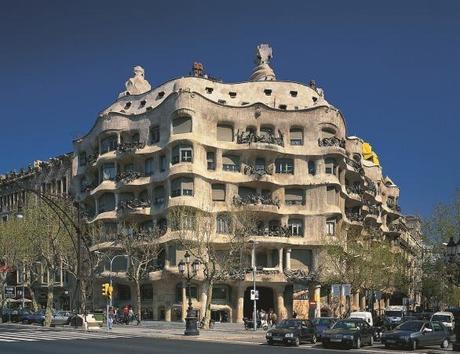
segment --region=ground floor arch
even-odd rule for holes
[[[272,288],[268,287],[261,287],[257,286],[256,288],[259,292],[259,299],[256,305],[258,310],[262,309],[267,312],[271,309],[271,310],[275,310],[275,301],[274,292]],[[244,294],[244,307],[243,312],[245,317],[251,318],[253,313],[253,302],[250,298],[250,294],[253,287],[247,287]]]

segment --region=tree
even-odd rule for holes
[[[241,267],[246,235],[240,226],[235,224],[238,219],[234,213],[223,213],[218,216],[220,225],[219,233],[216,232],[216,215],[187,206],[181,206],[170,209],[168,218],[173,232],[177,235],[178,241],[182,248],[188,251],[192,257],[198,260],[201,264],[204,280],[206,295],[205,313],[203,320],[203,328],[208,329],[211,316],[211,308],[213,288],[217,281],[226,279],[230,274]]]

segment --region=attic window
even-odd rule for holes
[[[153,106],[150,106],[145,109],[148,111],[154,109],[151,107]]]
[[[160,99],[164,97],[165,93],[166,92],[162,91],[158,93],[157,99]]]
[[[140,103],[140,108],[143,108],[146,104],[146,100],[142,100]]]
[[[298,92],[296,91],[290,91],[290,95],[293,97],[297,97]]]
[[[207,94],[212,94],[213,90],[214,89],[210,87],[206,87],[205,89]]]
[[[235,98],[237,94],[236,92],[229,92],[229,96],[232,98]]]
[[[279,109],[284,110],[288,109],[287,108],[287,105],[283,104],[280,104],[279,107]]]
[[[294,106],[294,109],[297,110],[300,108],[298,106]]]
[[[270,89],[265,89],[264,91],[265,95],[270,96],[271,96],[272,90]]]
[[[226,100],[219,99],[218,102],[218,103],[222,104],[226,104]]]
[[[316,103],[318,99],[317,97],[312,97],[313,102]]]
[[[131,102],[127,102],[124,107],[125,110],[130,108],[131,106]]]
[[[242,106],[247,105],[250,103],[245,101],[241,103]]]

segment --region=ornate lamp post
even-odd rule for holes
[[[200,268],[200,263],[197,259],[191,263],[190,259],[190,255],[187,250],[184,256],[186,261],[181,260],[178,265],[179,272],[184,276],[187,281],[188,297],[188,306],[186,319],[186,328],[184,334],[185,336],[199,335],[199,332],[197,324],[198,320],[196,316],[194,316],[192,304],[191,287],[191,281],[197,274]],[[193,268],[191,273],[190,268]]]
[[[458,259],[460,259],[460,236],[457,244],[454,240],[452,236],[449,241],[446,246],[447,246],[447,255],[448,257],[447,262],[454,263],[454,270],[455,268],[455,263],[458,263]],[[454,313],[455,317],[455,326],[454,330],[456,339],[453,345],[453,350],[460,352],[460,311],[457,311]],[[452,282],[454,286],[460,286],[460,279],[458,269],[456,274],[452,274]],[[457,264],[457,270],[459,265]]]

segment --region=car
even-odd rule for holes
[[[278,344],[292,345],[299,346],[303,342],[308,341],[312,343],[316,343],[317,339],[314,328],[313,324],[308,320],[294,319],[287,319],[289,320],[284,320],[277,324],[275,328],[268,330],[266,334],[266,340],[269,345]]]
[[[351,318],[337,321],[330,330],[325,330],[322,335],[322,341],[323,347],[328,348],[335,346],[338,347],[342,347],[358,349],[365,344],[372,346],[374,342],[374,330],[372,326],[370,326],[368,322],[359,318]]]
[[[33,312],[27,315],[22,318],[22,323],[27,324],[38,324],[42,325],[44,324],[45,314],[45,310],[38,310],[40,311]]]
[[[332,317],[319,317],[321,318],[316,318],[311,321],[314,327],[316,336],[319,341],[324,330],[330,329],[337,320],[336,318]]]
[[[395,347],[403,347],[415,350],[420,347],[434,345],[438,345],[445,350],[449,344],[449,334],[446,328],[439,322],[433,322],[421,320],[409,320],[397,326],[394,330],[383,333],[381,341],[385,346],[386,348]]]
[[[70,322],[71,316],[72,314],[68,311],[58,311],[53,314],[52,322],[51,320],[51,326],[62,325],[68,325]]]
[[[373,317],[371,312],[360,312],[356,311],[358,312],[352,312],[350,313],[349,318],[361,319],[368,323],[371,326],[373,326]]]
[[[455,320],[454,316],[452,312],[437,312],[432,315],[431,320],[433,322],[441,322],[445,328],[446,327],[449,331],[453,331],[453,330],[455,326]]]
[[[417,320],[421,319],[417,316],[413,315],[406,315],[408,316],[403,316],[401,320],[401,324],[402,323],[413,320]]]

